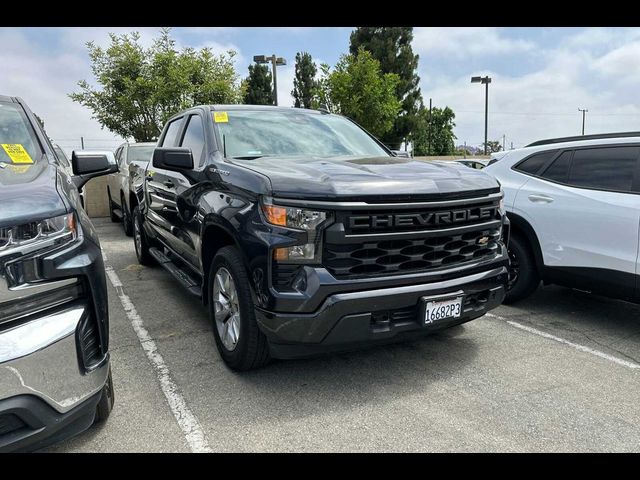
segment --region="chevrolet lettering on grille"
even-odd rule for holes
[[[381,229],[393,227],[424,227],[448,225],[479,220],[489,220],[495,218],[498,212],[498,208],[494,206],[481,207],[424,213],[392,214],[370,215],[360,215],[350,216],[348,220],[350,229]]]

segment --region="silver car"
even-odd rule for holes
[[[119,172],[107,176],[107,191],[111,221],[116,222],[122,221],[126,236],[132,236],[133,231],[132,214],[133,210],[137,204],[137,198],[135,194],[135,186],[141,183],[146,167],[150,160],[156,145],[155,141],[144,143],[125,143],[116,148],[115,155],[119,168]]]

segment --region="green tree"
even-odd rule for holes
[[[305,52],[300,52],[296,53],[294,87],[291,93],[294,98],[294,106],[298,108],[311,108],[313,95],[316,87],[316,82],[315,78],[317,73],[317,68],[310,54]]]
[[[416,127],[418,122],[418,111],[422,102],[422,96],[419,86],[419,78],[417,71],[419,56],[413,53],[411,44],[413,39],[413,27],[358,27],[350,35],[350,53],[354,54],[362,47],[371,52],[374,58],[380,62],[380,67],[383,74],[394,73],[399,77],[395,90],[396,97],[402,102],[402,106],[393,126],[380,140],[394,149],[398,149],[401,143],[407,139]]]
[[[487,142],[487,154],[494,153],[502,151],[502,146],[500,142],[501,141],[495,140],[493,141],[489,140]],[[484,151],[484,141],[480,146],[483,151]]]
[[[110,34],[110,45],[106,48],[99,47],[93,42],[87,43],[92,72],[99,87],[95,87],[85,80],[78,82],[81,91],[69,94],[73,100],[90,109],[93,117],[105,128],[125,138],[133,138],[139,142],[156,140],[167,119],[178,111],[200,104],[231,103],[241,103],[241,90],[234,64],[235,51],[230,50],[224,54],[216,55],[208,48],[199,49],[187,48],[178,51],[168,29],[164,27],[149,49],[140,45],[140,35],[136,32],[120,35]]]
[[[272,81],[272,76],[267,65],[253,64],[249,66],[249,75],[246,80],[246,91],[244,97],[244,103],[254,105],[273,105],[274,101]]]
[[[331,93],[329,79],[331,73],[331,69],[329,65],[323,62],[320,66],[320,76],[316,81],[312,91],[311,106],[310,108],[316,109],[323,108],[335,114],[335,109],[331,101]]]
[[[411,136],[413,144],[413,152],[415,156],[441,155],[452,155],[455,151],[455,146],[454,141],[456,137],[453,132],[455,115],[453,111],[448,107],[441,109],[436,107],[432,108],[431,118],[430,120],[429,109],[422,106],[418,111],[418,118],[415,129]]]
[[[400,102],[394,94],[398,79],[396,74],[382,74],[378,61],[373,58],[370,52],[360,49],[356,55],[343,55],[333,71],[328,74],[327,81],[329,101],[332,111],[342,114],[352,119],[375,136],[380,137],[387,133],[392,127],[400,108]]]

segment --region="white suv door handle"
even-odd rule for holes
[[[528,196],[528,198],[531,202],[538,203],[549,203],[553,202],[553,198],[545,195],[537,194],[532,194]]]

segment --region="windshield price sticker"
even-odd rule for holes
[[[1,144],[6,153],[14,164],[34,164],[33,160],[28,153],[21,144]]]
[[[228,121],[228,116],[227,112],[223,111],[215,111],[213,112],[214,122],[217,123],[227,123]]]

